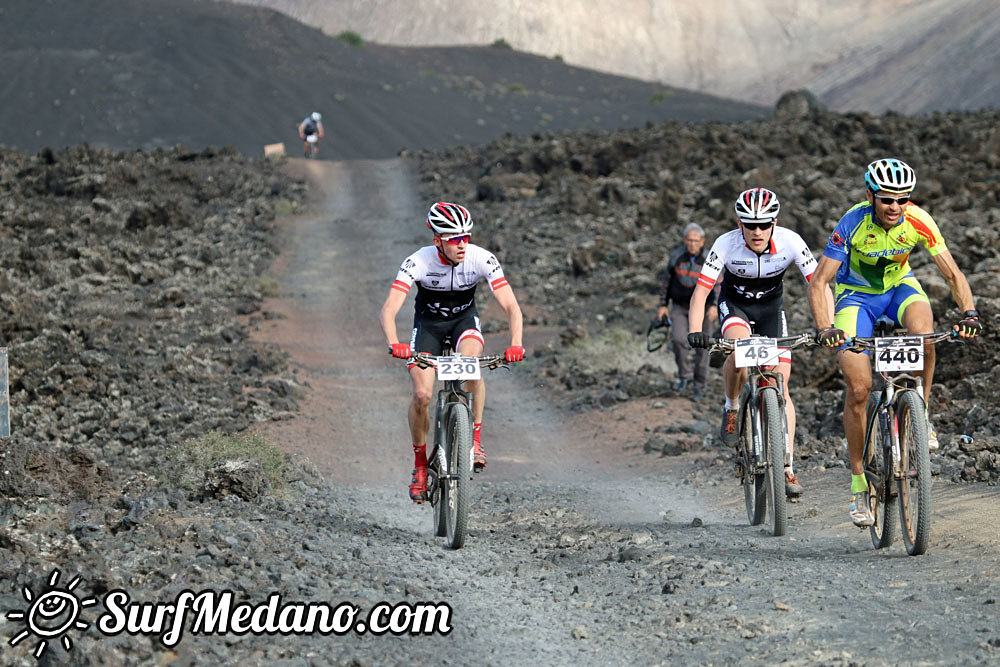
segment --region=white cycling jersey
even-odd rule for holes
[[[481,279],[486,278],[492,292],[508,284],[501,266],[494,254],[483,248],[470,243],[466,248],[464,261],[456,265],[447,262],[434,245],[422,247],[404,260],[391,287],[408,295],[412,285],[416,284],[415,310],[418,315],[451,320],[475,304],[475,289]]]
[[[735,229],[718,237],[709,252],[698,280],[699,285],[711,289],[722,275],[722,298],[738,303],[755,303],[776,298],[782,294],[784,272],[794,262],[808,282],[817,267],[817,262],[803,239],[795,232],[786,228],[775,226],[767,249],[759,255],[747,246],[740,229]]]

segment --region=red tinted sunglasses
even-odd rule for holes
[[[467,243],[472,235],[468,234],[464,234],[448,237],[441,237],[441,240],[451,245],[458,245],[464,242]]]

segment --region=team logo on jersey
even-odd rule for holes
[[[907,242],[905,232],[902,232],[897,236],[896,241],[897,243],[904,244]]]
[[[413,268],[417,265],[412,260],[408,259],[407,260],[406,259],[401,267],[401,270],[408,270]]]
[[[873,234],[870,233],[866,235],[865,242],[864,240],[865,245],[869,245],[877,243],[877,237]]]
[[[845,241],[842,235],[838,231],[834,231],[830,238],[830,243],[836,247],[845,247]]]

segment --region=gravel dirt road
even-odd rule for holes
[[[489,470],[476,477],[470,536],[464,549],[449,552],[431,533],[430,507],[412,505],[405,494],[411,466],[405,417],[409,385],[403,366],[386,355],[376,316],[400,260],[428,240],[413,164],[403,159],[352,162],[290,161],[290,169],[307,176],[317,196],[311,213],[279,222],[284,246],[274,270],[282,286],[280,297],[267,300],[253,337],[289,351],[298,381],[308,388],[297,417],[263,424],[263,430],[284,450],[306,454],[331,481],[341,502],[365,519],[347,524],[361,532],[343,537],[361,545],[353,553],[359,572],[397,582],[398,601],[447,601],[453,608],[453,631],[446,636],[361,638],[341,648],[364,664],[424,659],[443,664],[773,664],[986,664],[1000,659],[1000,495],[996,487],[958,485],[935,479],[932,539],[927,555],[908,558],[901,544],[876,552],[867,533],[852,527],[847,516],[848,476],[844,468],[799,472],[807,494],[789,508],[788,536],[777,539],[748,524],[728,452],[712,447],[678,457],[644,454],[642,445],[656,425],[716,424],[716,404],[698,406],[683,398],[634,400],[582,414],[560,407],[529,361],[488,377],[489,392],[483,437],[490,456]],[[558,336],[558,330],[531,329],[527,348]],[[484,287],[479,298],[487,323],[499,312]],[[411,299],[397,322],[402,332],[410,327]],[[488,335],[489,350],[506,346],[503,333]],[[326,583],[349,594],[347,581]],[[531,276],[513,275],[515,290]]]

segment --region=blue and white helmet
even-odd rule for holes
[[[916,181],[915,172],[909,165],[895,158],[884,158],[873,162],[868,165],[865,177],[865,183],[867,188],[876,193],[883,191],[893,194],[907,194],[914,189]]]

